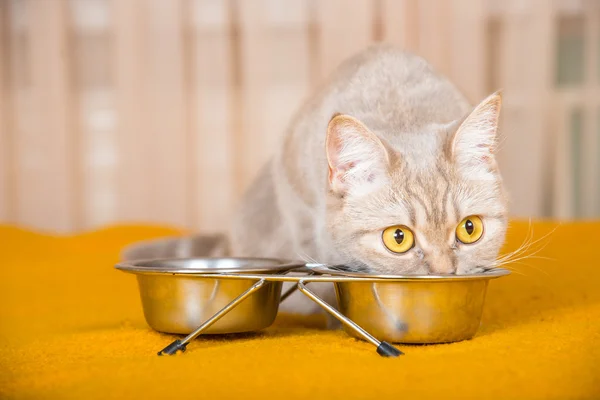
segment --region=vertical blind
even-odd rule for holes
[[[296,109],[341,61],[374,42],[392,43],[424,57],[449,78],[475,103],[499,88],[504,88],[500,163],[511,197],[512,214],[518,216],[569,218],[600,217],[600,1],[533,0],[500,2],[479,0],[0,0],[0,221],[49,231],[71,232],[119,222],[139,221],[175,225],[208,232],[222,230],[245,188],[272,153]]]

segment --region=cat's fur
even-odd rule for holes
[[[462,274],[480,271],[495,260],[504,239],[507,222],[507,201],[494,156],[498,118],[501,102],[499,93],[493,94],[473,109],[459,91],[447,80],[439,75],[421,58],[386,46],[375,46],[347,61],[335,72],[329,82],[304,106],[291,123],[277,152],[260,173],[242,201],[229,234],[229,251],[230,255],[303,259],[330,264],[345,264],[351,268],[380,273],[405,274],[455,273]],[[407,225],[415,234],[415,247],[404,254],[392,254],[382,243],[382,230],[392,225]],[[484,224],[484,236],[472,245],[463,245],[455,239],[455,227],[468,215],[480,215]],[[174,246],[180,249],[193,246],[194,238]],[[139,253],[161,251],[160,243]],[[185,251],[177,255],[209,255]],[[225,251],[214,252],[207,248],[210,255],[222,255]]]

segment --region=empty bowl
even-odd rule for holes
[[[234,299],[255,284],[259,280],[249,279],[221,279],[215,274],[223,273],[256,274],[279,274],[304,265],[283,260],[263,258],[194,258],[190,259],[139,260],[117,264],[116,268],[136,275],[145,318],[149,326],[157,331],[168,333],[188,334],[227,305]],[[266,328],[272,324],[277,314],[282,286],[282,282],[267,281],[259,289],[203,332],[210,334],[237,333],[255,331]]]

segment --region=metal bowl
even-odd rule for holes
[[[375,275],[342,271],[323,267],[311,268],[322,274],[352,278],[359,278],[334,282],[337,296],[339,311],[380,340],[399,343],[417,343],[422,344],[454,342],[472,338],[479,329],[486,292],[489,280],[508,274],[507,270],[497,269],[484,273],[471,275],[425,276],[409,276]],[[359,337],[353,329],[345,329],[352,336]]]
[[[140,260],[118,264],[117,269],[135,274],[137,278],[145,318],[150,327],[158,331],[167,333],[188,334],[227,305],[234,299],[256,283],[257,279],[221,279],[216,275],[193,276],[197,274],[241,273],[246,274],[278,274],[305,265],[277,259],[245,258],[195,258],[190,259]],[[204,333],[213,334],[249,332],[266,328],[272,324],[277,314],[281,294],[282,282],[269,281],[207,329]]]

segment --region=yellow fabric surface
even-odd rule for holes
[[[371,345],[349,337],[342,331],[322,330],[323,319],[280,316],[274,326],[258,334],[215,338],[199,338],[188,347],[187,353],[171,357],[159,357],[155,354],[175,337],[154,332],[144,322],[135,277],[112,269],[121,247],[133,241],[177,233],[168,229],[153,227],[115,227],[71,237],[50,237],[9,227],[0,227],[1,264],[0,269],[0,398],[62,399],[247,398],[281,398],[292,399],[382,398],[572,399],[600,399],[600,265],[598,258],[600,223],[560,224],[539,255],[550,259],[531,259],[512,267],[520,272],[491,282],[481,329],[473,340],[453,344],[422,346],[399,345],[406,355],[395,359],[380,358]],[[516,248],[527,235],[528,223],[511,223],[506,251]],[[556,223],[533,223],[534,236],[538,239],[555,227]]]

